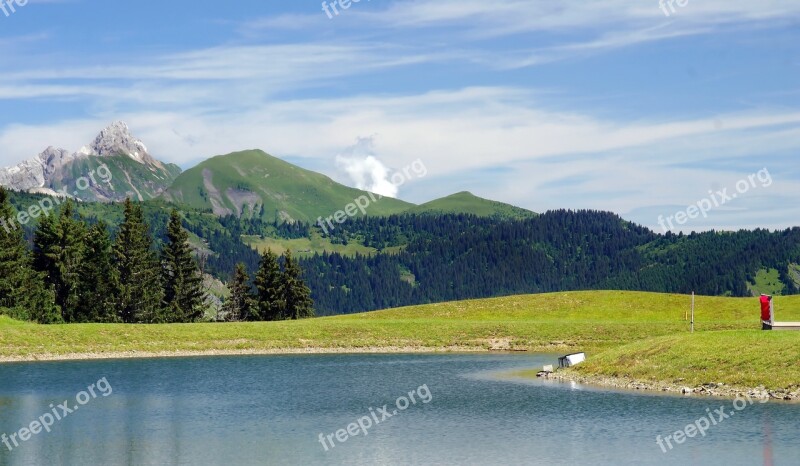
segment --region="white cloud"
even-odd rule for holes
[[[27,68],[4,72],[0,77],[0,99],[17,99],[60,96],[90,96],[122,102],[133,101],[144,103],[153,101],[170,102],[184,101],[187,105],[197,105],[197,98],[201,99],[200,104],[211,102],[217,104],[226,101],[228,106],[234,103],[252,102],[273,94],[329,82],[339,78],[435,60],[442,57],[433,53],[402,50],[389,45],[325,44],[302,44],[238,46],[222,46],[146,59],[139,62],[129,59],[123,64],[53,66],[40,60]],[[68,80],[74,84],[52,84],[60,80]],[[233,102],[228,99],[233,96],[238,98]]]
[[[330,25],[327,17],[321,14],[284,14],[282,15],[265,17],[249,20],[240,26],[240,31],[243,35],[248,36],[259,35],[261,31],[284,30],[306,30],[309,28],[315,28],[326,24]]]
[[[387,197],[396,198],[400,189],[390,181],[390,169],[377,158],[374,151],[374,136],[364,138],[359,137],[357,143],[347,148],[343,153],[336,156],[336,165],[347,173],[356,188],[364,190]]]
[[[258,37],[260,31],[308,29],[316,31],[331,31],[340,26],[349,32],[356,31],[381,35],[402,31],[406,32],[394,41],[429,52],[440,47],[439,55],[455,60],[484,64],[503,69],[533,66],[651,42],[716,32],[722,29],[734,27],[740,32],[775,26],[778,22],[795,22],[800,20],[800,3],[793,0],[713,0],[693,1],[683,8],[675,6],[676,12],[665,17],[658,1],[604,0],[587,0],[568,2],[555,2],[551,0],[413,0],[393,2],[381,9],[377,4],[350,10],[331,23],[323,13],[292,14],[254,19],[241,25],[240,32],[247,37]],[[485,49],[482,40],[521,34],[527,37],[509,50]]]
[[[680,21],[702,24],[713,25],[787,18],[800,16],[800,4],[792,0],[766,0],[755,2],[748,0],[714,0],[692,1],[685,7],[676,7],[677,13],[666,18],[657,0],[643,2],[626,0],[585,0],[578,2],[554,2],[550,0],[502,0],[491,2],[480,0],[415,0],[406,2],[394,2],[388,9],[378,12],[356,12],[373,20],[396,26],[417,28],[459,24],[468,25],[475,30],[482,30],[486,34],[504,35],[524,32],[573,30],[577,28],[599,30],[610,24],[650,25],[670,19],[680,28]]]
[[[529,200],[513,198],[528,206],[542,207],[532,191],[540,182],[595,172],[596,183],[580,186],[581,192],[598,191],[613,181],[615,172],[628,169],[626,186],[634,189],[653,188],[652,198],[646,200],[622,196],[605,206],[623,212],[676,191],[675,177],[690,185],[699,182],[675,169],[664,169],[664,164],[696,163],[700,165],[709,158],[727,154],[739,158],[774,152],[800,149],[800,112],[763,110],[740,113],[712,115],[706,119],[627,122],[606,120],[589,115],[539,107],[533,94],[521,89],[492,87],[392,96],[365,96],[331,99],[310,99],[265,103],[237,114],[166,112],[109,113],[90,120],[67,121],[51,125],[15,125],[0,131],[0,145],[6,149],[0,164],[10,165],[35,154],[51,144],[74,150],[88,142],[113,119],[123,118],[158,158],[185,165],[213,155],[249,148],[261,148],[279,157],[306,157],[319,161],[317,165],[333,167],[336,155],[351,156],[357,151],[351,144],[366,134],[380,134],[380,162],[390,169],[397,169],[420,157],[430,172],[430,179],[442,179],[466,171],[518,165]],[[357,156],[362,160],[377,155],[369,145],[370,139],[362,139]],[[364,179],[363,185],[377,180]]]
[[[410,65],[435,64],[514,69],[690,35],[709,34],[733,25],[745,31],[781,21],[798,21],[800,2],[771,0],[751,1],[693,0],[670,18],[665,18],[656,1],[638,2],[627,0],[556,2],[549,0],[418,0],[394,3],[381,11],[374,2],[329,22],[323,14],[255,19],[239,28],[244,37],[259,37],[259,32],[323,23],[343,34],[336,40],[318,38],[297,44],[230,44],[157,56],[120,56],[117,61],[101,61],[90,54],[57,56],[50,50],[0,58],[4,71],[0,76],[0,101],[73,102],[89,115],[35,124],[12,124],[0,129],[0,165],[10,165],[32,156],[51,144],[74,150],[91,141],[99,130],[115,119],[124,119],[158,158],[188,166],[209,156],[249,148],[261,148],[279,157],[306,157],[311,165],[324,168],[334,177],[336,156],[344,157],[353,184],[387,195],[408,195],[385,184],[389,172],[420,158],[431,173],[418,188],[443,195],[473,187],[459,182],[461,175],[504,167],[512,171],[475,181],[481,194],[537,210],[558,207],[587,207],[633,213],[664,204],[686,204],[705,192],[709,183],[741,175],[736,168],[708,169],[703,164],[720,155],[739,160],[800,149],[800,112],[790,108],[758,108],[736,113],[707,112],[706,118],[675,116],[627,122],[539,102],[534,90],[505,86],[499,74],[491,85],[439,90],[399,91],[374,79],[369,93],[353,84],[397,70],[412,73]],[[355,159],[345,149],[363,135],[380,134],[380,154],[365,146]],[[796,179],[787,178],[766,196],[787,197],[800,193]],[[493,39],[516,34],[532,38],[499,51]],[[14,43],[35,43],[49,36],[33,34]],[[426,89],[424,81],[401,89]]]
[[[372,12],[361,10],[354,13],[366,24],[383,24],[393,28],[434,30],[443,27],[459,27],[454,34],[477,43],[482,39],[513,35],[539,34],[533,44],[548,43],[547,37],[556,37],[554,45],[521,46],[509,51],[492,50],[482,54],[478,48],[470,53],[475,61],[504,68],[515,68],[538,65],[563,59],[651,42],[687,36],[712,33],[726,27],[735,27],[740,31],[775,26],[776,22],[798,21],[800,17],[800,3],[793,0],[767,0],[756,2],[749,0],[713,0],[693,1],[666,18],[657,0],[643,2],[627,0],[588,0],[565,2],[555,2],[551,0],[502,0],[491,2],[480,0],[414,0],[406,2],[395,2],[385,10]]]

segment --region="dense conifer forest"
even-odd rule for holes
[[[299,222],[292,223],[214,216],[207,212],[189,209],[179,210],[164,202],[105,204],[68,202],[52,215],[23,230],[0,231],[3,253],[0,259],[0,307],[16,309],[17,317],[44,322],[188,322],[212,318],[218,320],[272,320],[352,313],[409,305],[529,293],[601,289],[748,296],[758,271],[776,269],[783,294],[800,293],[795,265],[800,262],[800,227],[776,232],[764,230],[660,235],[608,212],[555,210],[523,220],[462,214],[408,214],[350,219],[326,235],[315,226]],[[309,238],[313,233],[336,245],[355,243],[374,249],[372,254],[317,253],[294,256],[256,250],[241,239],[245,235],[286,239]],[[205,273],[226,283],[228,291],[215,311],[209,311],[209,291],[202,278]],[[10,216],[21,195],[28,204],[27,195],[3,193],[0,215]]]
[[[785,295],[798,293],[796,282],[789,274],[789,264],[800,262],[800,227],[774,233],[766,230],[659,235],[607,212],[557,210],[526,220],[498,220],[463,215],[437,216],[400,216],[354,220],[336,231],[338,241],[362,240],[377,247],[405,246],[399,253],[350,258],[337,254],[324,254],[302,261],[320,314],[353,312],[414,304],[516,294],[576,290],[609,289],[742,296],[751,294],[747,286],[761,267],[779,269]]]

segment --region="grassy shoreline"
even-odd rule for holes
[[[470,353],[487,352],[491,350],[466,347],[438,348],[412,347],[367,347],[363,348],[353,347],[341,347],[339,348],[287,348],[265,349],[244,349],[240,350],[220,349],[189,351],[182,350],[151,352],[139,351],[117,352],[85,353],[47,354],[0,357],[0,363],[48,362],[130,359],[169,358],[222,356],[245,356],[288,355],[317,354],[409,354],[418,353],[423,354],[446,353]]]
[[[681,393],[687,395],[705,395],[731,397],[739,396],[766,397],[783,400],[800,400],[800,344],[800,334],[792,332],[763,332],[759,330],[735,330],[673,335],[652,338],[610,349],[588,358],[586,362],[572,368],[555,372],[548,378],[622,389],[645,390]],[[535,376],[535,371],[527,371],[522,375]]]
[[[288,322],[152,325],[90,324],[47,326],[16,322],[0,315],[0,362],[81,359],[256,354],[523,351],[550,353],[584,351],[590,356],[587,362],[560,376],[609,385],[634,383],[659,389],[682,386],[700,387],[711,383],[744,389],[762,386],[770,390],[792,390],[793,384],[800,383],[800,332],[761,332],[759,328],[757,300],[745,298],[697,297],[695,334],[690,334],[684,317],[691,298],[681,295],[628,292],[594,291],[520,296],[415,306],[363,314]],[[780,298],[777,311],[780,320],[800,320],[800,296]]]

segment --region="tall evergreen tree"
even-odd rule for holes
[[[55,304],[52,291],[48,290],[44,282],[42,274],[36,272],[32,266],[32,257],[23,236],[23,232],[11,226],[9,220],[15,218],[15,213],[10,203],[8,192],[0,186],[0,218],[7,223],[0,225],[0,308],[6,308],[9,315],[14,318],[25,320],[31,320],[41,323],[55,323],[61,321],[61,316]]]
[[[36,270],[44,274],[45,279],[48,284],[52,286],[54,278],[58,276],[58,271],[56,265],[56,261],[50,258],[46,252],[59,243],[58,224],[57,218],[53,214],[47,215],[41,217],[34,235],[33,244],[33,263]]]
[[[253,316],[254,320],[264,320],[271,321],[284,319],[284,304],[281,293],[281,287],[282,275],[278,258],[269,248],[262,255],[258,270],[254,282],[256,289],[257,311],[257,315]]]
[[[152,249],[152,242],[147,225],[144,220],[141,206],[133,203],[130,199],[126,199],[124,206],[124,221],[120,226],[114,246],[114,256],[119,275],[120,291],[119,295],[118,312],[121,321],[128,323],[138,322],[145,323],[158,322],[162,314],[163,290],[160,279],[158,257]]]
[[[167,229],[167,236],[168,242],[162,250],[162,280],[164,287],[164,322],[194,322],[202,315],[204,294],[203,283],[199,268],[192,256],[188,242],[189,236],[186,230],[182,227],[181,217],[177,210],[172,209]]]
[[[86,229],[82,220],[76,217],[74,207],[71,201],[67,200],[63,205],[57,221],[46,215],[41,221],[34,240],[35,252],[35,263],[39,271],[45,273],[46,283],[54,288],[56,304],[61,308],[62,318],[67,322],[74,322],[80,320],[77,315],[80,280],[79,273],[84,257]]]
[[[108,233],[107,225],[101,221],[92,226],[87,232],[85,244],[85,258],[79,271],[80,295],[80,300],[78,304],[77,320],[84,322],[116,322],[120,320],[116,312],[116,305],[119,301],[119,274],[113,262],[113,245]]]
[[[249,278],[244,264],[240,263],[236,265],[233,277],[228,285],[231,295],[225,302],[222,307],[221,312],[225,320],[235,322],[249,320],[254,308],[253,298],[250,293]]]
[[[284,318],[293,320],[307,318],[315,316],[314,305],[309,287],[305,283],[302,278],[302,271],[298,263],[292,258],[291,251],[287,250],[284,259],[284,270],[281,279],[280,295],[284,306],[283,314]]]

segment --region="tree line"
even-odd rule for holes
[[[240,321],[255,320],[268,321],[310,318],[315,316],[314,303],[311,297],[311,291],[302,278],[303,272],[288,250],[283,257],[282,265],[276,255],[269,249],[263,253],[252,287],[250,283],[250,278],[244,263],[237,263],[233,276],[228,284],[228,288],[231,295],[226,301],[221,310],[224,319],[230,321]]]
[[[122,220],[112,241],[108,224],[100,220],[90,223],[78,215],[72,201],[66,201],[57,214],[42,217],[34,232],[30,248],[22,230],[0,228],[0,310],[14,318],[42,323],[112,322],[129,323],[183,323],[201,320],[209,306],[201,268],[189,245],[189,234],[183,227],[180,213],[172,208],[166,228],[164,245],[157,251],[140,204],[128,200],[124,203]],[[255,282],[258,292],[252,295],[247,291],[246,305],[233,305],[240,296],[235,294],[226,301],[218,317],[227,320],[273,320],[309,317],[314,315],[313,304],[299,266],[288,254],[281,265],[278,256],[265,253],[262,268],[271,273],[259,273]],[[0,218],[13,218],[15,213],[6,190],[0,186]]]
[[[427,303],[520,294],[578,290],[609,289],[714,295],[749,296],[752,292],[747,286],[761,267],[779,269],[785,295],[800,292],[789,272],[789,265],[800,263],[800,227],[774,232],[763,230],[660,235],[608,212],[555,210],[530,219],[501,221],[468,215],[406,215],[353,219],[334,230],[339,242],[362,241],[377,248],[401,246],[399,252],[350,257],[335,253],[325,253],[301,261],[315,296],[319,315],[340,314]]]
[[[302,223],[280,224],[183,210],[183,224],[190,232],[206,241],[205,250],[213,251],[201,261],[203,271],[228,282],[232,293],[219,317],[226,320],[266,320],[305,317],[308,308],[286,291],[258,291],[270,282],[268,271],[277,269],[285,281],[308,284],[314,299],[313,311],[320,315],[342,314],[409,305],[516,294],[575,290],[608,289],[743,296],[753,293],[747,286],[761,268],[777,268],[786,295],[800,291],[788,265],[800,263],[800,227],[779,231],[755,230],[660,235],[608,212],[555,210],[525,220],[504,220],[459,214],[431,214],[354,218],[330,231],[333,243],[356,242],[377,248],[377,254],[350,256],[327,252],[310,258],[276,257],[271,253],[260,254],[242,240],[241,234],[286,238],[310,236],[314,227]],[[150,225],[150,234],[167,248],[170,205],[161,201],[144,202],[144,216]],[[115,219],[109,229],[118,241],[123,232],[120,205],[79,204],[93,224],[104,218]],[[43,292],[62,292],[59,302],[69,310],[70,287],[51,282]],[[23,297],[11,295],[17,288],[0,283],[0,307]],[[3,260],[13,248],[4,247],[0,254],[0,277],[6,277]],[[71,282],[70,267],[64,268],[65,285]],[[37,231],[26,230],[30,242],[34,244]],[[117,258],[112,254],[111,271],[118,269]],[[47,269],[30,266],[35,273]],[[24,284],[24,273],[15,279]],[[97,240],[84,241],[88,248]],[[62,253],[65,261],[72,256]],[[103,232],[93,231],[95,238]]]

